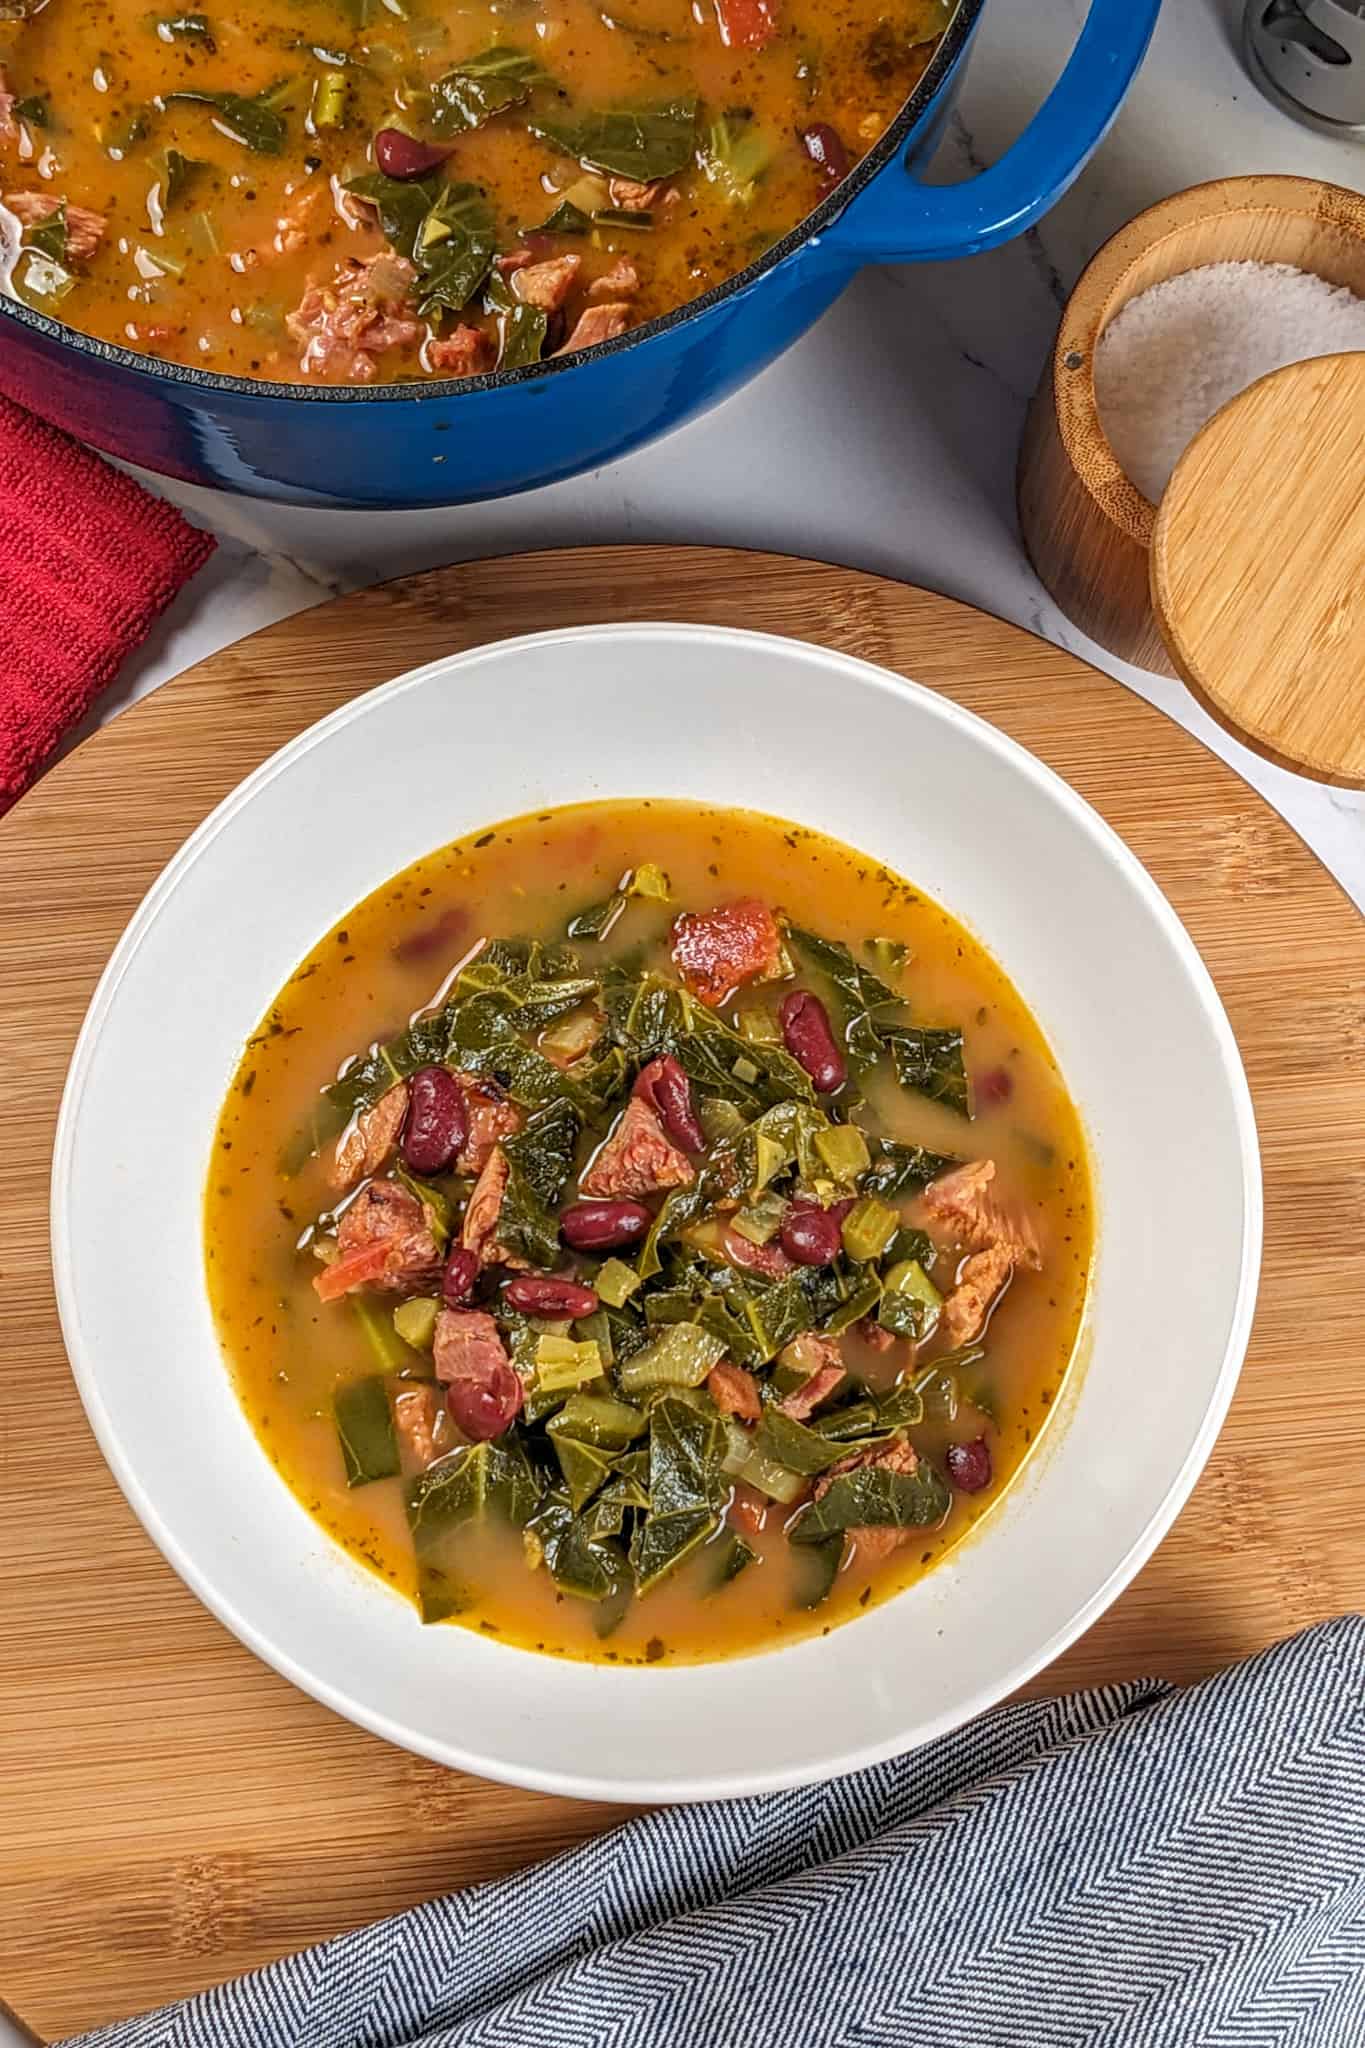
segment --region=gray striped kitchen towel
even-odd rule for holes
[[[1148,1681],[1005,1708],[913,1754],[834,1782],[759,1799],[657,1812],[526,1873],[442,1898],[154,2014],[81,2037],[86,2048],[513,2048],[977,2048],[1286,2048],[1360,2048],[1365,2041],[1365,1619],[1325,1623],[1187,1691]]]

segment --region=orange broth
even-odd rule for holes
[[[601,280],[626,259],[636,283],[595,296],[624,305],[630,326],[684,304],[743,268],[802,219],[877,140],[919,80],[954,10],[950,0],[598,0],[480,0],[459,7],[394,0],[239,0],[230,8],[149,6],[143,0],[11,0],[25,18],[0,22],[0,289],[93,335],[174,362],[268,380],[386,381],[465,372],[435,344],[469,328],[468,370],[524,366],[562,348]],[[402,290],[357,267],[399,244],[378,206],[346,189],[377,171],[376,137],[395,130],[451,152],[430,175],[430,199],[444,189],[472,194],[476,211],[439,216]],[[538,260],[576,259],[573,288],[541,328],[523,313],[512,332],[492,259],[523,247],[568,199],[575,214],[531,240]],[[588,141],[585,116],[674,105],[691,111],[667,134]],[[289,324],[308,294],[357,277],[364,305],[341,313],[301,332]],[[445,267],[440,296],[427,304],[430,279],[472,221],[488,244],[471,269]],[[725,40],[724,6],[758,7],[758,41]],[[656,187],[644,196],[609,190],[614,164]],[[800,138],[815,127],[839,138],[835,157]],[[495,92],[488,85],[488,54],[514,67]],[[95,216],[97,244],[89,250],[75,208]],[[474,92],[462,89],[460,67],[473,61]],[[383,306],[399,315],[385,327],[368,315]],[[48,202],[66,217],[33,218]]]
[[[517,934],[561,940],[567,918],[645,859],[667,871],[671,902],[634,901],[605,940],[577,948],[585,962],[663,946],[674,914],[752,895],[856,953],[872,935],[908,949],[898,980],[916,1023],[960,1024],[976,1102],[973,1122],[875,1072],[867,1084],[867,1114],[880,1132],[954,1156],[996,1161],[994,1193],[1029,1217],[1044,1251],[1041,1271],[1018,1271],[989,1319],[983,1361],[961,1373],[955,1414],[940,1387],[909,1436],[921,1457],[939,1461],[948,1442],[986,1438],[994,1473],[987,1491],[955,1495],[942,1527],[920,1531],[887,1561],[867,1566],[850,1544],[829,1597],[810,1611],[798,1606],[800,1561],[782,1533],[792,1509],[770,1510],[754,1544],[760,1559],[716,1591],[704,1549],[629,1607],[610,1635],[597,1634],[593,1603],[562,1593],[545,1569],[527,1569],[520,1533],[495,1517],[466,1525],[460,1567],[472,1594],[458,1621],[517,1645],[563,1656],[621,1663],[706,1660],[760,1649],[845,1622],[931,1567],[999,1497],[1044,1429],[1076,1348],[1092,1259],[1092,1209],[1086,1149],[1076,1111],[1038,1026],[993,958],[940,906],[871,860],[821,835],[759,814],[671,801],[594,803],[515,820],[431,853],[373,893],[317,945],[285,986],[245,1050],[216,1133],[206,1197],[207,1274],[227,1367],[262,1446],[301,1504],[350,1553],[411,1599],[417,1584],[399,1477],[347,1489],[331,1406],[336,1389],[374,1365],[346,1302],[320,1304],[311,1283],[319,1268],[305,1245],[310,1222],[332,1206],[325,1151],[289,1175],[279,1166],[326,1085],[358,1050],[389,1038],[435,998],[478,937]],[[852,1336],[844,1341],[849,1367],[875,1389],[907,1369],[907,1345],[884,1357]],[[982,1099],[986,1075],[1006,1075],[1007,1100]],[[930,1337],[913,1366],[922,1371],[944,1346]],[[414,939],[435,949],[403,958]]]

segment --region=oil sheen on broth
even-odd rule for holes
[[[932,1565],[1002,1493],[1047,1421],[1077,1343],[1093,1249],[1087,1156],[1076,1112],[1037,1025],[993,959],[939,906],[862,856],[818,834],[753,813],[661,801],[600,803],[519,819],[433,853],[375,892],[323,939],[288,982],[244,1052],[216,1133],[206,1197],[207,1273],[221,1343],[243,1405],[264,1448],[303,1506],[350,1552],[411,1599],[419,1592],[404,1495],[412,1473],[348,1487],[332,1404],[337,1389],[375,1372],[375,1356],[348,1300],[319,1301],[312,1224],[339,1204],[330,1174],[334,1141],[300,1164],[320,1093],[360,1050],[388,1041],[451,987],[452,971],[481,939],[517,935],[561,943],[568,920],[647,862],[667,875],[669,900],[632,899],[604,938],[574,946],[587,974],[611,960],[672,975],[668,933],[676,916],[751,898],[871,966],[872,951],[916,1025],[961,1026],[973,1118],[898,1082],[884,1059],[862,1080],[861,1123],[884,1137],[958,1160],[993,1160],[990,1200],[1042,1254],[1015,1264],[979,1338],[944,1375],[931,1372],[947,1334],[864,1341],[862,1323],[839,1338],[849,1377],[834,1397],[834,1409],[912,1383],[922,1387],[922,1418],[907,1429],[921,1474],[961,1472],[966,1485],[941,1484],[947,1511],[941,1523],[844,1541],[827,1595],[811,1607],[811,1557],[783,1533],[820,1483],[785,1505],[742,1483],[721,1502],[718,1528],[643,1596],[617,1600],[604,1630],[602,1605],[564,1591],[545,1566],[529,1569],[524,1535],[496,1514],[464,1521],[459,1532],[460,1622],[521,1646],[571,1657],[619,1662],[692,1661],[750,1652],[849,1620]],[[786,991],[829,988],[789,937],[794,979],[749,982],[738,1003],[774,1012]],[[922,1258],[947,1296],[964,1259],[953,1232],[927,1219],[941,1246]],[[757,1561],[717,1585],[719,1548],[735,1523]],[[894,1200],[901,1222],[924,1223],[926,1196],[913,1192]],[[730,1272],[721,1243],[750,1255],[712,1220],[708,1256]],[[399,1295],[373,1294],[370,1308],[388,1320]],[[431,1359],[412,1352],[409,1370],[429,1380]],[[709,1413],[707,1384],[681,1397]],[[479,1283],[486,1298],[506,1276],[491,1271]],[[575,1263],[590,1282],[602,1254]],[[836,1118],[839,1098],[815,1097]],[[635,1261],[638,1242],[611,1256]]]
[[[751,262],[800,221],[875,143],[922,76],[956,0],[566,0],[479,0],[459,7],[380,0],[244,0],[189,9],[137,0],[0,0],[0,289],[94,336],[175,362],[264,379],[353,384],[520,368],[612,336],[693,299]]]

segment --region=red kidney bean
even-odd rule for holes
[[[511,1365],[496,1365],[484,1380],[460,1379],[450,1384],[446,1398],[449,1412],[465,1436],[475,1441],[488,1441],[500,1436],[509,1428],[522,1408],[525,1393],[520,1377]]]
[[[1000,1105],[1008,1101],[1013,1093],[1013,1078],[1005,1067],[995,1067],[975,1079],[974,1090],[978,1106],[985,1107]]]
[[[457,1308],[466,1304],[472,1296],[480,1269],[480,1259],[473,1250],[458,1246],[449,1253],[442,1280],[442,1299],[447,1307]]]
[[[949,1477],[956,1488],[962,1492],[975,1493],[989,1485],[992,1477],[992,1461],[989,1446],[983,1436],[970,1442],[950,1445],[945,1453],[945,1462]]]
[[[412,1075],[409,1082],[409,1106],[399,1147],[405,1164],[413,1173],[430,1174],[443,1172],[463,1148],[469,1134],[469,1112],[464,1092],[452,1073],[442,1066],[426,1066]]]
[[[645,1234],[652,1220],[650,1212],[643,1204],[629,1199],[597,1199],[582,1201],[565,1209],[560,1218],[561,1233],[566,1243],[574,1250],[589,1252],[612,1250],[633,1242]]]
[[[377,132],[374,138],[374,154],[379,170],[388,176],[400,180],[421,178],[444,162],[452,153],[452,147],[424,142],[396,128],[387,127]]]
[[[503,1294],[508,1305],[524,1314],[550,1319],[579,1319],[594,1314],[599,1306],[599,1298],[592,1289],[567,1277],[544,1275],[519,1275],[505,1283]]]
[[[469,924],[470,914],[466,908],[453,906],[448,908],[434,921],[400,938],[391,948],[394,958],[404,964],[421,960],[450,949]]]
[[[700,1152],[706,1149],[706,1139],[695,1110],[690,1079],[675,1057],[665,1055],[651,1061],[641,1070],[633,1091],[654,1109],[674,1143],[689,1151]]]
[[[806,1266],[819,1266],[833,1263],[842,1250],[840,1220],[833,1210],[823,1210],[814,1204],[794,1204],[788,1207],[780,1227],[780,1243],[788,1258],[796,1264]]]
[[[809,1076],[818,1092],[831,1093],[842,1087],[847,1079],[847,1065],[843,1054],[835,1042],[827,1011],[818,997],[808,991],[798,989],[787,996],[780,1007],[779,1018],[786,1048]]]
[[[839,181],[846,175],[850,167],[847,150],[836,130],[822,121],[797,132],[809,159],[830,184]]]

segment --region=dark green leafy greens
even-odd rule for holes
[[[67,256],[68,234],[66,202],[63,198],[57,205],[55,210],[42,219],[28,224],[24,229],[21,246],[33,250],[58,265],[65,264]]]
[[[495,271],[489,275],[485,291],[486,308],[497,316],[499,339],[498,369],[505,370],[527,367],[540,361],[548,333],[548,315],[544,310],[518,300],[506,281]]]
[[[398,1474],[399,1455],[386,1381],[381,1375],[370,1375],[340,1387],[334,1397],[334,1416],[343,1457],[347,1486],[354,1487]]]
[[[581,236],[588,234],[592,224],[590,216],[571,201],[562,200],[541,223],[523,230],[525,235],[553,233],[566,235]]]
[[[444,137],[481,126],[495,116],[525,102],[534,90],[553,84],[534,55],[500,44],[466,59],[434,81],[430,88],[431,126],[436,135]]]
[[[523,1530],[527,1557],[565,1594],[590,1603],[599,1636],[616,1629],[629,1604],[684,1568],[697,1592],[719,1593],[760,1555],[725,1519],[736,1479],[776,1505],[794,1551],[794,1602],[813,1606],[829,1596],[858,1529],[933,1527],[946,1514],[951,1495],[928,1455],[906,1474],[894,1452],[919,1425],[950,1426],[981,1380],[981,1346],[915,1363],[913,1347],[933,1334],[950,1277],[929,1234],[897,1220],[895,1206],[956,1162],[946,1156],[879,1136],[864,1102],[817,1096],[762,1006],[721,1015],[634,953],[600,943],[633,890],[628,876],[611,898],[572,919],[573,944],[504,938],[485,945],[454,972],[440,1003],[352,1061],[320,1097],[310,1149],[423,1065],[440,1064],[509,1098],[522,1112],[521,1128],[498,1140],[509,1171],[493,1235],[495,1261],[564,1273],[559,1207],[576,1199],[574,1175],[611,1130],[641,1068],[664,1057],[683,1069],[707,1143],[690,1183],[662,1195],[643,1239],[572,1268],[590,1287],[602,1263],[599,1305],[579,1321],[538,1318],[508,1304],[497,1268],[477,1283],[476,1306],[492,1316],[523,1390],[521,1415],[497,1440],[449,1453],[404,1486],[424,1617],[438,1619],[476,1604],[468,1525],[492,1516]],[[856,1065],[918,1061],[913,1086],[954,1104],[962,1043],[955,1031],[918,1032],[894,987],[847,947],[796,927],[788,933],[803,968],[830,985]],[[439,1306],[392,1324],[392,1304],[359,1294],[354,1301],[381,1370],[338,1394],[336,1417],[347,1477],[355,1485],[399,1470],[386,1376],[424,1374]],[[771,1265],[789,1202],[856,1204],[875,1224],[822,1267]],[[419,263],[430,219],[455,216],[471,188],[363,178],[390,239]],[[860,1381],[861,1340],[838,1354],[845,1377],[821,1384],[805,1416],[782,1405],[831,1356],[825,1344],[867,1319],[903,1346],[894,1383]],[[438,1245],[457,1235],[469,1176],[415,1177],[399,1162],[384,1169],[420,1199]],[[719,1364],[748,1373],[762,1409],[727,1413]],[[486,284],[485,302],[509,316],[510,296],[500,278]],[[886,941],[863,950],[894,976],[902,965]],[[667,879],[656,869],[643,893],[667,901]],[[854,1471],[834,1471],[853,1451],[864,1460]]]
[[[900,1025],[884,1034],[900,1086],[918,1091],[965,1117],[969,1112],[969,1096],[963,1056],[962,1032],[952,1029],[922,1029]]]
[[[586,111],[575,117],[532,114],[527,121],[533,132],[592,169],[647,184],[676,174],[693,160],[697,131],[697,101],[689,96],[651,107]]]
[[[929,1462],[921,1459],[913,1474],[905,1475],[886,1466],[870,1464],[834,1478],[822,1499],[806,1508],[789,1532],[791,1542],[814,1545],[829,1537],[859,1527],[934,1527],[945,1518],[952,1500],[946,1483]]]
[[[801,955],[816,966],[836,990],[843,1010],[844,1036],[851,1068],[860,1075],[889,1055],[900,1086],[918,1091],[966,1117],[970,1110],[961,1032],[953,1029],[928,1030],[911,1026],[907,1004],[880,976],[856,960],[847,947],[791,925],[786,933]]]
[[[875,1140],[870,1143],[871,1169],[860,1184],[863,1192],[889,1201],[917,1191],[959,1163],[955,1157],[935,1153],[918,1146],[902,1145],[890,1140]],[[912,1251],[901,1256],[916,1256]]]
[[[232,138],[254,153],[276,155],[281,152],[287,135],[287,124],[283,110],[293,81],[286,78],[274,82],[252,97],[245,97],[229,91],[216,92],[190,88],[183,88],[164,95],[165,101],[199,104],[209,107],[217,118],[217,125]]]
[[[345,189],[375,205],[384,235],[396,252],[414,264],[419,273],[415,291],[419,312],[424,316],[438,310],[462,312],[489,275],[497,246],[492,210],[482,189],[468,182],[446,182],[437,177],[399,181],[376,171],[348,179]]]
[[[650,1511],[637,1528],[629,1553],[638,1592],[646,1593],[719,1529],[721,1510],[728,1492],[720,1467],[726,1441],[719,1416],[709,1403],[705,1409],[669,1395],[655,1404],[650,1421],[649,1474]]]
[[[533,1516],[542,1489],[519,1442],[511,1435],[496,1443],[480,1443],[446,1455],[410,1481],[406,1490],[407,1515],[417,1561],[419,1604],[425,1621],[441,1620],[470,1605],[471,1592],[462,1574],[460,1535],[466,1524],[494,1513],[521,1527]]]
[[[629,1592],[633,1578],[630,1563],[611,1524],[612,1516],[592,1518],[576,1512],[568,1502],[552,1497],[529,1525],[532,1535],[539,1541],[547,1567],[560,1589],[591,1602],[605,1602]]]
[[[161,174],[161,190],[160,201],[163,211],[168,211],[189,194],[209,167],[203,160],[189,158],[173,147],[167,147],[161,154],[158,164]]]

